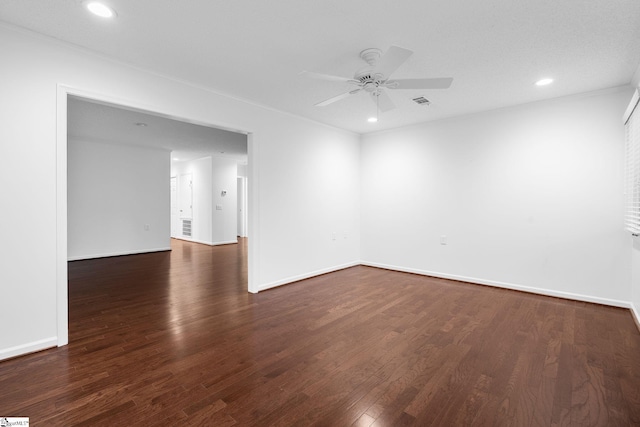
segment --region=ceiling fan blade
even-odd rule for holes
[[[312,72],[308,71],[304,71],[298,74],[300,75],[312,78],[330,81],[343,82],[358,82],[352,79],[339,76],[330,75],[319,73]]]
[[[315,106],[321,106],[319,107],[325,106],[343,99],[348,97],[351,95],[358,93],[361,89],[359,88],[354,90],[353,90],[333,97],[315,104]]]
[[[372,94],[372,99],[375,104],[377,102],[378,109],[383,112],[386,112],[396,108],[395,104],[393,102],[389,96],[385,91],[382,91],[378,94]]]
[[[421,79],[400,79],[386,82],[385,86],[392,89],[448,89],[451,85],[454,78],[425,78]]]
[[[373,71],[375,73],[379,73],[388,78],[392,73],[410,57],[414,53],[410,50],[395,46],[391,46],[383,56],[378,61]]]

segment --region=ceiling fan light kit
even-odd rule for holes
[[[448,89],[451,85],[454,78],[434,78],[400,79],[391,80],[390,76],[414,53],[410,50],[395,46],[391,46],[383,56],[381,49],[371,48],[360,51],[360,58],[368,65],[355,72],[353,79],[342,77],[310,72],[300,73],[310,77],[318,79],[348,83],[357,88],[317,103],[314,106],[323,107],[362,92],[369,93],[376,105],[376,122],[379,111],[385,112],[394,109],[395,105],[385,89],[395,90],[426,89]],[[429,106],[430,102],[421,96]],[[369,121],[373,122],[370,117]]]

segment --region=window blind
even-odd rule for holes
[[[634,235],[640,235],[640,113],[639,108],[636,108],[640,99],[637,89],[624,115],[625,129],[625,196],[626,200],[625,223],[625,228]]]

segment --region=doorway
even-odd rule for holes
[[[216,127],[215,123],[200,123],[187,117],[178,117],[161,112],[163,108],[150,108],[142,102],[132,102],[114,98],[109,96],[62,85],[58,85],[57,108],[57,123],[56,146],[57,155],[56,196],[57,215],[56,224],[57,235],[56,254],[57,320],[57,346],[68,345],[68,276],[67,272],[68,252],[68,230],[67,221],[68,207],[67,192],[68,118],[68,99],[79,99],[96,104],[113,106],[124,110],[149,114],[167,119],[180,121],[206,127]],[[247,136],[247,154],[250,165],[256,164],[253,152],[254,140],[251,132],[225,127],[231,131],[240,132]],[[252,273],[249,273],[248,291],[253,292],[258,288],[252,284]],[[254,271],[256,256],[248,262],[248,272]],[[248,247],[248,253],[255,251],[254,244],[258,240],[254,239]],[[251,221],[255,220],[253,213],[248,211],[248,216]],[[257,192],[253,190],[253,197],[257,197]],[[256,207],[257,202],[251,204]],[[249,167],[253,171],[253,166]]]
[[[176,177],[178,180],[177,202],[178,206],[177,218],[175,220],[172,216],[172,221],[178,221],[177,233],[172,235],[171,237],[182,237],[191,238],[193,234],[192,232],[193,224],[193,177],[191,173],[186,173]]]

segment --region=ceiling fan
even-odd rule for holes
[[[394,104],[384,89],[448,89],[454,78],[390,79],[391,74],[395,71],[414,53],[410,50],[395,46],[391,46],[383,56],[381,50],[373,48],[360,51],[360,58],[369,64],[355,73],[353,78],[348,78],[306,71],[300,74],[314,78],[332,81],[345,82],[356,87],[352,90],[317,103],[314,105],[320,107],[328,105],[361,92],[366,92],[372,95],[373,101],[377,104],[377,108],[384,112],[395,108]]]

